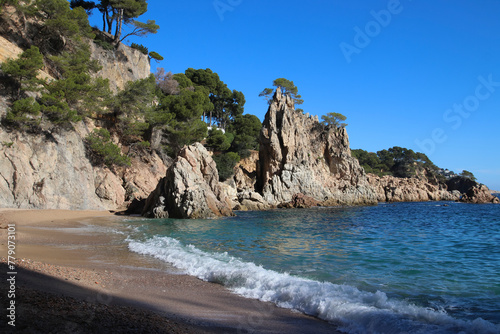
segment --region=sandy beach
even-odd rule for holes
[[[206,282],[183,274],[176,269],[161,261],[129,252],[123,243],[116,242],[121,236],[103,232],[98,234],[85,228],[90,222],[99,224],[105,232],[106,226],[121,223],[124,218],[115,216],[105,211],[23,210],[0,209],[0,249],[2,281],[10,284],[2,284],[1,296],[3,313],[0,328],[0,332],[59,333],[128,333],[132,332],[159,333],[336,333],[336,327],[321,320],[259,301],[239,297],[220,285]],[[14,252],[8,264],[9,249]]]

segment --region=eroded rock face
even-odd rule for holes
[[[351,204],[375,204],[377,200],[376,194],[369,185],[364,171],[359,165],[358,160],[351,156],[348,137],[345,128],[328,128],[320,124],[317,119],[295,111],[292,97],[283,95],[278,88],[266,115],[260,137],[259,166],[257,181],[257,190],[261,192],[264,200],[273,205],[291,202],[293,195],[300,193],[319,201],[322,205]]]
[[[372,174],[368,174],[368,181],[375,191],[379,202],[406,202],[429,201],[455,201],[459,199],[461,195],[459,191],[448,191],[445,186],[434,185],[424,180],[416,178],[399,178],[392,176],[388,176],[380,177]]]
[[[219,182],[219,178],[215,163],[209,153],[199,142],[182,149],[172,166],[167,171],[166,176],[159,183],[157,187],[151,194],[147,200],[143,215],[147,217],[166,218],[212,218],[232,215],[231,204],[223,188]]]
[[[0,126],[0,207],[33,209],[113,210],[124,208],[130,200],[145,198],[154,190],[158,182],[165,174],[167,167],[155,152],[144,153],[137,157],[132,157],[132,166],[128,168],[118,168],[114,170],[101,166],[93,166],[87,157],[83,138],[89,133],[88,123],[79,122],[72,131],[60,131],[36,135],[16,132],[8,132]]]
[[[475,185],[468,190],[462,197],[460,200],[461,202],[478,204],[491,203],[500,204],[500,199],[497,197],[492,195],[489,189],[484,185]]]
[[[97,60],[102,67],[101,70],[96,73],[95,76],[109,79],[110,87],[113,92],[116,92],[124,89],[127,82],[147,78],[150,74],[150,65],[148,56],[143,54],[139,51],[121,43],[117,50],[105,50],[98,46],[94,43],[90,41],[91,59]]]

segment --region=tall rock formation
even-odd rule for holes
[[[324,205],[348,204],[377,204],[377,196],[369,185],[364,171],[357,160],[351,156],[348,137],[345,128],[338,128],[326,127],[318,122],[317,117],[310,117],[295,110],[293,99],[288,95],[283,95],[278,87],[266,115],[260,137],[259,166],[257,181],[257,189],[266,201],[273,205],[291,202],[294,195],[299,193],[312,198]]]
[[[159,182],[157,187],[147,200],[142,214],[147,217],[162,218],[212,218],[233,215],[230,201],[219,182],[219,178],[215,163],[208,151],[199,142],[182,149],[172,166],[167,171],[166,176]]]

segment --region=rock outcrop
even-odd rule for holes
[[[375,204],[377,200],[376,194],[368,183],[364,170],[360,166],[358,160],[351,156],[348,137],[345,128],[338,128],[326,127],[319,123],[317,118],[307,116],[295,110],[291,96],[282,94],[278,87],[264,121],[260,138],[259,165],[257,181],[257,189],[262,195],[265,201],[273,205],[277,205],[290,202],[295,194],[300,194],[311,197],[325,205],[350,204]]]
[[[84,123],[75,124],[75,130],[55,132],[35,135],[16,132],[7,132],[0,127],[0,206],[8,208],[65,209],[79,210],[100,209],[114,210],[124,207],[128,201],[141,197],[145,198],[155,187],[157,183],[165,174],[167,167],[154,151],[139,157],[132,157],[132,167],[125,169],[111,170],[105,167],[93,166],[87,157],[83,137],[90,131]]]
[[[46,127],[38,134],[31,134],[7,130],[0,126],[0,207],[17,208],[62,209],[105,209],[114,210],[124,208],[131,200],[145,198],[154,190],[158,182],[165,174],[167,169],[166,160],[161,158],[153,151],[143,152],[139,155],[128,152],[132,162],[132,167],[112,169],[92,165],[86,154],[84,139],[95,126],[92,121],[75,123],[73,130],[52,130]],[[10,58],[16,58],[24,50],[33,45],[38,45],[41,50],[50,53],[62,50],[66,42],[63,36],[43,35],[42,25],[37,20],[25,19],[18,15],[14,7],[6,5],[0,17],[0,63]],[[103,69],[96,75],[110,80],[111,88],[115,91],[124,88],[127,81],[146,78],[151,74],[148,56],[123,44],[116,50],[105,50],[88,40],[92,53],[91,57],[98,60]],[[9,91],[0,89],[0,117],[4,116],[10,106]],[[39,77],[53,79],[50,75],[53,71],[48,63],[39,73]]]
[[[375,191],[379,202],[406,202],[429,201],[455,201],[460,199],[461,193],[458,191],[448,191],[445,185],[435,185],[428,182],[424,179],[412,178],[399,178],[392,176],[386,176],[380,177],[372,174],[368,174],[368,181]]]
[[[294,195],[291,202],[282,204],[279,205],[279,208],[309,208],[317,206],[320,206],[321,204],[320,202],[310,197],[304,195],[300,193]]]
[[[500,199],[492,194],[488,188],[484,185],[475,185],[468,190],[462,197],[460,200],[461,202],[478,204],[491,203],[498,204],[500,203]]]
[[[212,218],[232,215],[231,204],[220,183],[216,165],[210,154],[199,142],[182,149],[172,166],[167,170],[166,176],[159,183],[157,187],[148,198],[143,213],[145,217],[166,218]]]
[[[97,60],[102,67],[101,70],[96,73],[95,76],[109,79],[110,87],[113,92],[116,92],[124,89],[127,82],[147,78],[150,74],[150,65],[148,56],[137,50],[123,44],[122,44],[115,50],[105,50],[99,46],[92,42],[90,42],[91,58]]]

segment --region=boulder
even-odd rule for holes
[[[322,205],[320,204],[322,203],[318,201],[313,198],[300,193],[296,194],[293,194],[292,201],[288,203],[280,204],[279,208],[309,208]]]
[[[252,191],[243,191],[239,192],[237,196],[239,204],[235,206],[235,210],[246,211],[267,210],[273,208],[273,206],[269,205],[259,193]]]
[[[166,175],[147,199],[143,212],[143,216],[155,218],[189,218],[193,219],[212,218],[233,215],[230,201],[219,182],[219,178],[215,163],[208,151],[199,142],[182,149],[172,166],[168,169]]]

